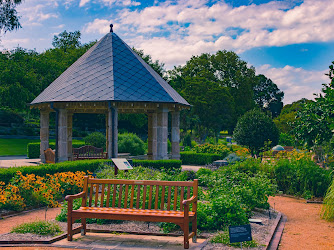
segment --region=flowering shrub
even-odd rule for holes
[[[83,177],[88,174],[84,172],[78,171],[74,173],[72,172],[64,172],[51,175],[48,174],[44,177],[37,176],[34,174],[23,175],[19,170],[11,181],[11,183],[7,185],[3,182],[0,183],[0,208],[17,211],[24,210],[25,207],[34,206],[43,206],[56,207],[59,205],[57,201],[66,195],[81,192],[83,185]]]

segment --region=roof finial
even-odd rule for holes
[[[113,24],[110,24],[110,33],[113,33]]]

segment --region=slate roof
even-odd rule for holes
[[[173,103],[186,105],[190,104],[183,98],[164,80],[147,64],[121,39],[114,33],[108,33],[64,72],[30,103],[35,104],[50,102],[105,101],[153,102],[160,103]]]

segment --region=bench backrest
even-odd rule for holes
[[[84,190],[87,195],[82,199],[82,207],[102,207],[146,209],[183,211],[182,201],[193,196],[198,196],[198,180],[190,181],[165,181],[143,180],[104,179],[100,179],[88,178],[86,175],[84,182]],[[195,211],[195,206],[191,206],[193,211]]]
[[[90,145],[86,145],[79,148],[73,148],[73,154],[82,157],[99,157],[103,156],[103,148],[98,148]]]
[[[55,163],[55,153],[51,148],[47,148],[49,149],[44,150],[45,160],[46,163]]]

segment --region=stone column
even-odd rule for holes
[[[68,116],[67,111],[66,109],[59,109],[58,122],[58,162],[68,161],[68,145],[67,138],[68,140],[67,131],[68,133],[67,126],[67,120]]]
[[[171,141],[172,147],[171,158],[174,159],[180,160],[180,144],[179,146],[180,140],[180,112],[178,111],[176,111],[171,113],[171,120],[172,118],[171,125]]]
[[[67,152],[68,160],[71,161],[73,160],[72,149],[72,136],[73,118],[73,113],[69,112],[68,111],[67,118]]]
[[[157,113],[155,113],[151,112],[147,114],[148,116],[148,159],[151,160],[156,160],[157,158]]]
[[[45,163],[45,159],[44,150],[47,150],[45,149],[49,148],[49,113],[50,112],[41,110],[40,113],[40,142],[41,140],[40,147],[40,158],[43,163]]]
[[[109,109],[108,116],[108,125],[107,138],[108,142],[107,143],[108,147],[107,150],[108,154],[108,158],[117,158],[118,154],[118,109],[114,107],[112,107]]]
[[[168,159],[168,145],[167,141],[168,137],[168,109],[159,109],[157,115],[157,160],[166,159]]]

